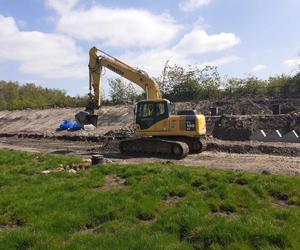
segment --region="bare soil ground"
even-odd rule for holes
[[[114,162],[124,164],[152,163],[156,162],[189,166],[215,168],[227,169],[241,171],[251,171],[269,174],[267,173],[277,174],[300,175],[300,156],[289,156],[261,154],[241,154],[226,152],[219,152],[214,149],[210,149],[211,151],[207,151],[200,154],[189,155],[184,159],[180,160],[164,159],[153,157],[144,157],[146,156],[135,157],[123,155],[118,152],[118,141],[113,141],[103,148],[103,144],[98,142],[80,141],[65,141],[49,139],[43,139],[17,138],[11,137],[9,138],[0,138],[0,148],[5,148],[35,152],[43,152],[61,154],[70,154],[85,157],[89,157],[93,154],[103,154],[106,159],[110,162]],[[225,148],[228,142],[222,142]],[[234,142],[238,144],[243,142]]]
[[[273,105],[280,104],[282,114],[286,114],[294,112],[298,112],[300,109],[300,98],[283,98],[260,96],[247,96],[249,97],[231,98],[226,97],[218,100],[204,100],[187,103],[178,103],[177,107],[182,109],[191,108],[196,106],[197,111],[202,113],[206,115],[210,115],[210,107],[218,107],[220,115],[255,115],[253,114],[262,115],[271,115],[272,113]]]
[[[33,110],[0,111],[0,133],[33,133],[55,135],[70,134],[69,132],[55,131],[63,120],[75,120],[75,114],[85,109],[83,108],[59,108],[57,109]],[[96,134],[104,134],[110,130],[128,126],[133,122],[133,105],[117,105],[115,106],[103,106],[99,112],[98,127],[93,133]],[[71,133],[74,134],[87,134],[83,131],[76,131]]]
[[[0,148],[9,148],[19,150],[65,154],[71,154],[89,157],[93,154],[103,154],[108,161],[123,163],[157,162],[166,162],[174,164],[201,166],[229,169],[288,174],[295,175],[300,174],[300,144],[274,143],[263,143],[247,141],[252,131],[259,129],[271,130],[278,129],[285,131],[292,129],[300,130],[300,115],[299,111],[300,100],[296,99],[285,103],[293,113],[279,116],[272,116],[270,107],[277,101],[266,99],[259,99],[253,100],[245,98],[238,102],[234,100],[223,100],[215,103],[207,101],[201,102],[197,107],[198,111],[206,114],[211,106],[220,106],[223,111],[235,115],[229,115],[218,117],[207,117],[207,124],[208,134],[224,140],[209,138],[207,151],[198,155],[190,155],[186,158],[179,161],[142,156],[138,157],[124,156],[119,153],[117,140],[110,141],[107,145],[103,136],[117,137],[128,136],[128,132],[133,121],[133,105],[103,106],[99,112],[98,125],[96,130],[88,132],[83,130],[71,132],[65,131],[55,131],[63,120],[74,120],[74,115],[84,108],[73,108],[38,110],[4,111],[0,111]],[[197,103],[176,103],[177,109],[192,109]],[[243,109],[249,115],[236,115],[244,113]]]

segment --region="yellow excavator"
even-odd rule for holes
[[[136,104],[135,109],[134,137],[121,141],[119,147],[121,152],[127,154],[153,154],[181,159],[191,153],[199,153],[206,149],[206,124],[204,115],[197,114],[192,110],[176,112],[175,107],[170,101],[162,98],[161,92],[159,86],[156,81],[145,72],[137,68],[134,68],[95,47],[90,49],[89,56],[90,101],[84,112],[81,112],[76,115],[76,120],[82,124],[86,124],[90,123],[96,125],[97,117],[95,110],[99,109],[101,105],[101,87],[102,89],[101,79],[102,71],[104,67],[134,83],[141,87],[146,92],[146,100],[141,101]]]

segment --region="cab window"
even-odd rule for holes
[[[156,123],[164,119],[168,118],[169,114],[168,107],[165,102],[143,102],[138,104],[136,119],[137,124],[139,124],[141,129],[147,129],[154,125]]]
[[[158,116],[166,114],[165,113],[165,107],[164,103],[157,103],[156,110],[156,115]]]
[[[154,115],[154,111],[155,107],[154,103],[145,103],[139,106],[138,115],[140,117],[144,117],[144,118],[148,117],[152,117]]]

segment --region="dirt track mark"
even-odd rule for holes
[[[105,179],[105,181],[104,185],[96,189],[98,191],[106,191],[114,189],[120,189],[128,187],[126,184],[126,179],[121,178],[115,175],[107,175]]]
[[[182,201],[183,199],[184,201],[184,197],[174,196],[168,196],[167,198],[163,200],[164,204],[169,207],[172,207],[176,205]]]
[[[20,226],[16,225],[0,225],[0,232],[10,232],[16,230],[20,228]]]

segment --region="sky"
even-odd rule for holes
[[[195,65],[201,68],[207,65],[216,65],[223,77],[246,77],[253,75],[263,79],[273,75],[294,74],[299,70],[300,60],[300,21],[299,16],[300,0],[125,0],[0,0],[0,79],[18,81],[22,84],[32,82],[44,87],[64,89],[71,95],[85,95],[88,91],[88,51],[93,45],[133,66],[144,70],[154,77],[159,76],[166,62],[184,67]],[[104,95],[109,97],[107,79],[118,76],[106,70],[103,79]]]

